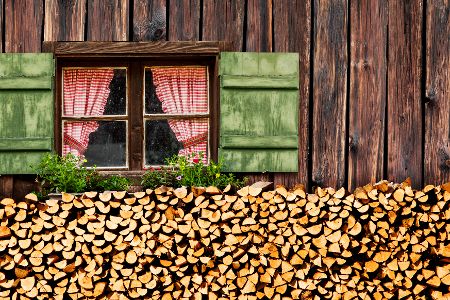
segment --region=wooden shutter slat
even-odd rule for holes
[[[221,86],[224,87],[247,88],[258,88],[281,89],[298,89],[299,85],[298,76],[255,76],[223,75],[221,79]]]
[[[242,172],[296,172],[298,168],[298,75],[298,53],[245,53],[227,52],[221,53],[220,70],[221,81],[220,98],[220,135],[219,156],[225,160],[225,171]]]
[[[298,136],[238,136],[226,135],[221,137],[221,145],[223,149],[239,148],[243,149],[247,148],[254,149],[298,149]]]
[[[0,138],[0,151],[13,151],[34,150],[44,150],[51,151],[52,147],[53,139],[48,137],[41,138]]]
[[[6,89],[37,90],[35,89],[52,90],[52,85],[53,77],[38,77],[34,78],[28,77],[10,77],[8,78],[0,78],[0,89],[4,90]]]

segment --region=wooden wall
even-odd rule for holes
[[[450,180],[450,0],[411,0],[399,1],[375,0],[0,0],[0,20],[1,24],[0,47],[2,52],[40,52],[43,41],[125,41],[148,40],[155,24],[164,24],[163,38],[169,40],[224,40],[232,42],[234,51],[296,52],[300,53],[300,123],[299,174],[253,174],[252,179],[264,179],[286,184],[304,183],[310,188],[316,185],[353,187],[384,178],[395,181],[401,181],[410,176],[415,187],[429,183],[439,184]],[[6,195],[18,187],[29,178],[12,178],[3,176],[0,187]]]

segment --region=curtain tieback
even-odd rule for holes
[[[64,142],[72,148],[73,148],[78,151],[80,155],[84,155],[85,150],[86,152],[86,147],[82,145],[79,141],[67,133],[64,133]]]
[[[205,141],[206,140],[208,136],[208,132],[204,132],[193,136],[184,140],[181,141],[182,145],[183,143],[183,148],[186,149],[190,147],[194,146]]]

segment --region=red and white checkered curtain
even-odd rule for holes
[[[64,116],[99,116],[103,114],[110,92],[109,86],[114,74],[114,69],[65,69],[63,75],[63,108]],[[91,133],[98,129],[98,122],[94,121],[86,122],[65,122],[63,131],[64,137],[63,155],[71,153],[77,156],[82,156],[86,150],[88,145],[90,132]]]
[[[156,94],[158,98],[162,103],[162,108],[165,113],[174,114],[183,114],[208,113],[208,95],[207,72],[207,67],[193,66],[191,67],[152,67],[153,81],[156,88]],[[183,143],[184,149],[180,150],[179,155],[186,155],[201,152],[205,154],[204,161],[206,163],[208,128],[208,120],[168,120],[169,125],[175,134],[177,140]]]

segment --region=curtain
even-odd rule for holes
[[[110,93],[109,86],[114,74],[114,69],[65,69],[63,75],[63,110],[64,116],[102,116]],[[89,142],[89,135],[99,127],[98,122],[94,121],[89,121],[85,122],[65,122],[63,132],[64,140],[63,155],[71,153],[77,156],[82,156],[86,150]]]
[[[208,91],[206,67],[152,67],[153,83],[156,88],[156,95],[161,102],[164,113],[173,114],[185,114],[208,113]],[[208,120],[198,119],[168,120],[169,125],[177,138],[183,145],[183,149],[180,150],[179,155],[186,155],[201,152],[205,155],[203,161],[206,163],[208,128]]]

